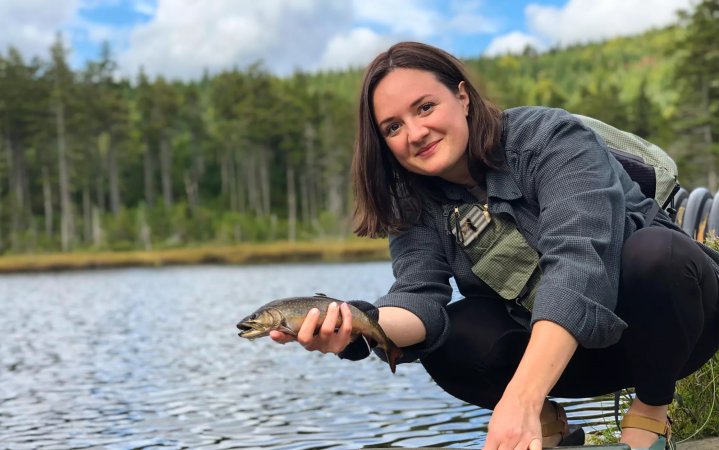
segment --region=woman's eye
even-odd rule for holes
[[[425,113],[431,111],[435,105],[432,103],[426,103],[420,106],[420,112]]]
[[[395,133],[399,130],[400,126],[399,123],[392,123],[386,127],[385,134],[389,136],[393,135]]]

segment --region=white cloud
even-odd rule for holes
[[[421,38],[436,34],[442,26],[442,18],[432,9],[422,6],[420,2],[409,0],[354,0],[352,3],[356,18],[360,23],[367,22],[384,27],[389,34],[400,35],[406,34]]]
[[[623,35],[639,33],[653,27],[666,26],[676,21],[676,10],[681,9],[691,9],[691,0],[635,0],[571,0],[562,8],[557,8],[531,4],[526,7],[525,14],[530,30],[553,43],[564,45],[572,43],[593,41]]]
[[[329,41],[322,57],[318,68],[323,69],[342,69],[342,68],[363,66],[369,63],[376,55],[385,50],[395,42],[392,39],[378,34],[367,28],[356,28],[347,33],[335,36]]]
[[[357,20],[361,23],[366,22],[381,26],[391,35],[400,36],[404,35],[422,39],[440,36],[448,33],[468,35],[493,33],[497,30],[498,24],[493,20],[481,14],[482,8],[482,1],[463,1],[453,0],[449,6],[449,13],[443,13],[437,10],[437,3],[431,5],[426,2],[414,0],[354,0],[353,4]]]
[[[11,45],[19,49],[24,57],[38,56],[48,58],[50,45],[54,42],[56,33],[65,27],[73,18],[78,6],[78,0],[55,0],[49,2],[45,0],[32,0],[12,1],[2,0],[0,4],[0,52],[4,53],[7,47]]]
[[[352,12],[350,4],[331,0],[297,0],[290,2],[271,0],[240,2],[233,0],[217,0],[210,2],[199,2],[192,0],[159,0],[155,16],[151,21],[132,30],[129,40],[129,48],[119,56],[120,67],[129,74],[135,74],[140,66],[144,66],[147,73],[152,75],[161,73],[172,77],[189,78],[197,77],[206,69],[215,71],[236,66],[241,68],[259,61],[275,73],[288,73],[295,69],[316,66],[324,55],[327,42],[352,27]]]
[[[535,49],[540,50],[544,49],[544,44],[537,37],[520,32],[516,31],[500,36],[493,38],[483,54],[489,56],[493,56],[510,53],[522,53],[528,45]]]
[[[467,35],[490,34],[497,32],[500,27],[499,21],[488,17],[480,13],[483,9],[483,1],[452,0],[450,4],[450,8],[452,16],[446,21],[448,25],[448,31],[455,31],[461,34]]]
[[[499,26],[493,21],[481,15],[473,13],[468,13],[466,14],[460,14],[456,15],[448,21],[448,29],[466,35],[489,34],[496,32]]]
[[[153,16],[156,11],[155,4],[148,0],[134,0],[133,10],[141,14],[148,16]]]
[[[258,61],[274,73],[286,74],[298,68],[309,70],[365,65],[376,54],[398,40],[416,40],[439,45],[451,52],[462,37],[496,33],[501,28],[499,19],[487,16],[485,6],[488,0],[452,0],[446,3],[435,0],[203,0],[0,0],[0,53],[10,44],[19,48],[26,57],[37,55],[46,59],[56,32],[61,30],[85,52],[105,40],[111,42],[123,74],[134,77],[141,65],[151,75],[161,74],[175,78],[197,78],[206,69],[214,72],[235,66],[241,68]],[[528,45],[541,49],[557,44],[565,45],[636,33],[676,21],[676,9],[690,9],[693,0],[567,0],[563,7],[549,7],[534,3],[525,7],[524,16],[528,31],[510,30],[492,40],[485,53],[489,55],[521,51]],[[83,18],[83,12],[111,4],[124,5],[149,19],[145,24],[128,23],[117,25],[95,23]]]

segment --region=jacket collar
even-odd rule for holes
[[[488,198],[507,201],[515,200],[522,197],[521,191],[505,163],[500,169],[491,169],[486,171],[486,189]],[[441,190],[445,197],[451,200],[470,201],[476,201],[473,195],[464,187],[441,179],[434,180]]]
[[[494,169],[486,171],[487,194],[489,198],[495,198],[508,201],[517,199],[522,197],[522,193],[505,163],[500,169]]]

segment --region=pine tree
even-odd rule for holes
[[[71,196],[71,186],[69,162],[70,158],[66,125],[67,106],[71,97],[71,91],[73,87],[73,75],[67,63],[67,50],[63,42],[62,35],[58,33],[55,42],[51,48],[52,63],[48,74],[53,84],[52,95],[57,138],[59,186],[61,221],[61,247],[63,251],[68,251],[73,247],[75,238],[75,230],[74,207]]]
[[[675,75],[681,90],[681,107],[678,123],[679,131],[683,134],[690,152],[694,157],[698,158],[707,171],[706,178],[709,189],[713,191],[717,189],[717,157],[719,153],[719,48],[717,41],[719,34],[719,0],[704,0],[696,6],[694,11],[681,13],[680,18],[684,26],[685,34],[678,44],[679,59]]]

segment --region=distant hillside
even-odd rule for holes
[[[259,65],[210,75],[197,82],[172,82],[139,74],[136,80],[117,80],[113,75],[115,64],[109,50],[85,69],[74,71],[66,64],[68,50],[60,39],[53,45],[51,61],[26,60],[12,48],[0,56],[0,177],[0,186],[0,253],[83,249],[98,250],[152,249],[201,243],[226,244],[263,241],[324,239],[350,236],[353,204],[349,174],[362,69],[274,77]],[[689,188],[709,183],[714,163],[705,146],[691,144],[695,131],[676,123],[699,116],[695,104],[680,97],[679,84],[695,89],[689,76],[677,83],[676,69],[681,67],[682,37],[690,31],[677,26],[637,35],[539,53],[529,48],[521,55],[469,58],[466,63],[480,91],[504,108],[520,105],[546,105],[594,117],[650,140],[665,148],[678,161],[682,184]]]

